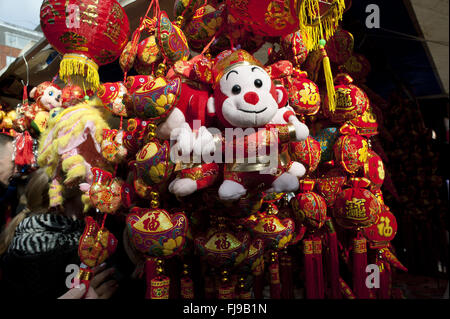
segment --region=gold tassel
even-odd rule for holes
[[[336,0],[330,5],[332,6],[323,17],[320,16],[318,0],[297,0],[296,4],[299,22],[299,26],[307,49],[309,51],[315,50],[319,48],[318,42],[322,38],[327,40],[333,35],[342,19],[345,8],[345,0]]]
[[[323,63],[323,67],[325,79],[327,90],[327,95],[328,99],[327,100],[328,104],[327,106],[330,112],[334,113],[336,107],[335,98],[335,92],[334,81],[332,73],[330,61],[326,51],[324,47],[325,47],[326,41],[323,39],[320,40],[319,48],[323,57],[322,61]]]
[[[59,74],[62,80],[67,82],[70,77],[72,83],[77,84],[76,77],[81,77],[86,81],[88,89],[98,89],[100,83],[98,71],[98,65],[93,61],[86,57],[82,55],[72,54],[66,54],[61,61],[60,66]]]

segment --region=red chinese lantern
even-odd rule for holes
[[[98,88],[99,82],[98,67],[112,62],[118,58],[128,40],[129,26],[128,17],[119,3],[115,0],[68,0],[64,1],[54,0],[44,0],[41,7],[40,14],[41,28],[48,41],[63,57],[60,66],[59,74],[63,80],[74,79],[81,76],[87,88]]]

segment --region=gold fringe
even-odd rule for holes
[[[86,82],[86,88],[91,89],[97,90],[100,85],[98,70],[92,65],[90,63],[86,63],[86,60],[73,58],[67,59],[63,58],[60,64],[60,68],[59,73],[61,79],[67,83],[71,76],[82,76]]]
[[[319,40],[322,38],[326,40],[333,36],[339,24],[342,19],[345,8],[345,0],[334,0],[332,7],[325,15],[321,17],[318,10],[319,5],[318,0],[297,0],[297,10],[299,21],[299,25],[306,48],[310,51],[315,50],[319,48]]]

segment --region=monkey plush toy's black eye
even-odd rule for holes
[[[234,85],[232,88],[232,93],[236,95],[240,93],[241,91],[241,87],[238,85]]]
[[[254,82],[254,85],[258,88],[262,87],[263,84],[261,80],[260,79],[256,79]]]

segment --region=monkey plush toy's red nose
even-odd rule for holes
[[[244,95],[244,99],[247,103],[255,105],[258,103],[259,99],[258,95],[254,92],[249,92]]]

